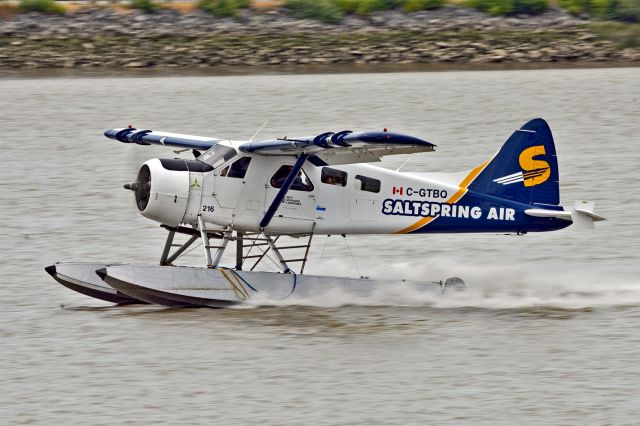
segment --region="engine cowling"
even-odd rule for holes
[[[164,165],[165,162],[186,162],[186,160],[162,160],[157,158],[146,161],[141,167],[135,183],[124,186],[134,191],[137,208],[144,217],[171,226],[177,226],[182,222],[187,206],[189,195],[189,167],[173,167]]]

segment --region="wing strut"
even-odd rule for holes
[[[267,227],[294,181],[302,166],[309,156],[307,153],[301,153],[297,160],[276,196],[275,197],[260,223],[260,228],[263,229]]]

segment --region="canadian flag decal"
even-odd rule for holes
[[[392,193],[393,195],[400,194],[398,195],[403,195],[403,187],[395,187],[395,185],[392,189]]]

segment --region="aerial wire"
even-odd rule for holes
[[[401,171],[399,170],[404,167],[411,159],[411,157],[410,157],[400,165],[395,171],[397,172]]]
[[[253,141],[254,138],[257,137],[257,136],[267,124],[268,123],[268,119],[267,121],[265,121],[259,129],[253,134],[249,140],[249,141]]]

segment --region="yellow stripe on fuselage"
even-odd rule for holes
[[[459,189],[445,202],[449,204],[454,204],[461,199],[466,192],[468,187],[473,181],[484,169],[488,165],[489,161],[487,161],[475,168],[463,179],[459,185]],[[403,234],[411,232],[420,228],[426,225],[435,219],[436,217],[427,216],[422,218],[413,224],[399,231],[395,232],[397,234]]]
[[[428,216],[422,218],[415,223],[399,231],[395,232],[397,234],[403,234],[411,232],[424,226],[430,222],[434,219],[434,217]]]

